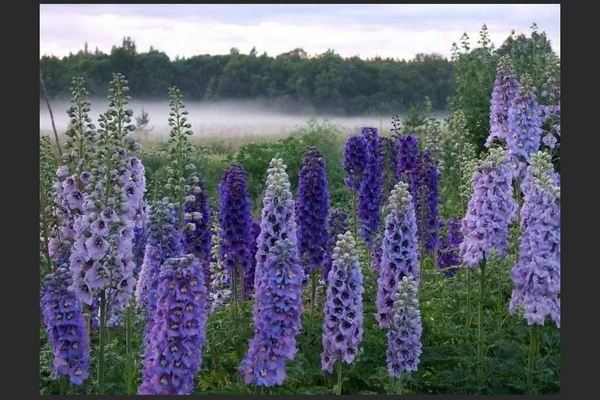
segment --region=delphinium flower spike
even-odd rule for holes
[[[142,376],[142,381],[137,394],[162,395],[180,395],[189,394],[194,388],[194,379],[201,366],[203,345],[205,340],[206,306],[206,289],[204,285],[203,268],[199,259],[190,254],[183,257],[170,258],[162,265],[159,278],[158,301],[152,318],[154,323],[150,332],[150,339],[145,347]]]
[[[520,85],[515,76],[510,56],[506,55],[499,58],[496,76],[494,83],[490,108],[490,134],[485,143],[488,148],[497,140],[506,141],[509,133],[508,119],[509,109],[512,102],[517,94],[517,91]]]
[[[383,159],[380,142],[380,138],[376,128],[364,127],[361,131],[361,135],[364,136],[367,143],[367,161],[363,178],[360,185],[359,194],[358,216],[361,223],[361,235],[370,247],[373,243],[379,229],[380,221],[380,210],[383,198]]]
[[[219,185],[220,201],[219,217],[220,227],[220,253],[221,261],[231,279],[233,300],[235,304],[243,297],[248,297],[253,287],[250,283],[250,273],[252,269],[252,237],[251,228],[252,224],[251,211],[246,172],[240,164],[233,164],[225,170]]]
[[[366,138],[362,135],[349,135],[345,144],[343,166],[346,172],[345,183],[354,193],[358,192],[366,165],[368,156]]]
[[[248,351],[241,363],[239,369],[246,384],[257,386],[272,386],[282,384],[286,377],[285,367],[286,361],[293,359],[297,351],[295,338],[301,328],[302,300],[301,290],[304,272],[297,255],[297,244],[289,238],[277,240],[269,249],[266,255],[266,259],[260,268],[261,273],[257,276],[255,298],[255,306],[253,311],[254,337],[250,340]]]
[[[444,150],[442,140],[442,130],[440,121],[432,116],[426,119],[424,128],[423,145],[425,151],[429,151],[434,164],[436,165],[439,170],[444,170]]]
[[[546,64],[545,79],[542,88],[542,92],[540,101],[543,105],[542,110],[544,122],[548,129],[543,133],[542,142],[551,149],[555,148],[560,138],[560,99],[561,95],[560,80],[560,60],[555,54],[550,54]]]
[[[55,212],[55,193],[53,187],[55,179],[55,173],[58,166],[58,157],[53,153],[50,137],[45,135],[40,137],[40,163],[39,167],[40,177],[39,197],[40,215],[40,255],[45,264],[50,267],[52,260],[50,256],[49,244],[51,234],[56,232],[57,228],[57,220]]]
[[[267,180],[261,216],[261,231],[257,241],[258,247],[256,256],[255,289],[253,316],[255,335],[250,341],[249,349],[239,368],[246,383],[259,386],[269,386],[281,384],[285,378],[285,361],[293,358],[297,350],[295,338],[301,327],[302,297],[301,291],[304,274],[298,255],[294,204],[285,165],[281,159],[273,158],[267,171]]]
[[[211,214],[206,195],[204,182],[197,174],[193,174],[190,178],[189,191],[184,206],[184,220],[185,224],[194,223],[194,229],[185,229],[183,233],[183,238],[184,254],[192,254],[200,259],[204,268],[204,275],[207,288],[210,283],[210,273],[209,266],[210,260],[211,238],[212,233],[210,227]]]
[[[68,290],[71,278],[68,269],[64,267],[58,267],[55,272],[47,275],[41,290],[41,306],[44,323],[46,327],[47,337],[53,349],[53,371],[56,376],[66,376],[72,384],[80,385],[89,377],[90,357],[90,342],[88,330],[85,323],[81,304],[76,298],[74,294]]]
[[[329,215],[327,227],[327,232],[328,236],[325,255],[323,263],[323,268],[322,277],[326,282],[333,260],[334,249],[338,239],[338,235],[343,234],[349,229],[348,222],[348,214],[339,208],[332,208]]]
[[[501,256],[506,255],[508,242],[508,227],[516,211],[516,207],[512,195],[512,174],[507,162],[506,152],[499,148],[491,148],[486,159],[480,161],[472,178],[473,193],[468,203],[467,212],[462,221],[461,231],[464,237],[460,247],[461,258],[467,267],[476,268],[488,257],[494,252]]]
[[[446,277],[451,277],[455,275],[461,262],[459,255],[459,246],[462,241],[462,234],[460,230],[461,226],[461,220],[454,217],[448,217],[445,222],[445,234],[440,239],[440,244],[437,251],[437,266],[442,270]]]
[[[541,143],[542,110],[538,104],[535,95],[532,81],[530,75],[524,75],[521,80],[522,85],[518,87],[515,96],[510,104],[508,115],[508,132],[506,139],[509,160],[515,177],[522,177],[526,167],[530,161],[531,155],[538,151]]]
[[[381,262],[379,266],[378,287],[376,304],[377,308],[376,318],[381,328],[390,328],[394,298],[393,296],[397,289],[398,282],[405,276],[412,277],[418,284],[420,277],[420,267],[418,255],[417,231],[415,213],[412,197],[405,182],[399,181],[392,192],[389,199],[388,212],[385,222],[385,231],[382,246]]]
[[[350,365],[356,359],[363,334],[363,304],[362,300],[363,288],[363,277],[356,248],[356,243],[349,231],[338,236],[338,240],[334,249],[332,268],[328,274],[324,321],[322,338],[323,350],[321,354],[321,365],[323,370],[331,372],[337,361],[339,369],[343,361]],[[341,394],[341,381],[339,380],[337,390]]]
[[[520,212],[521,216],[521,236],[519,242],[519,249],[518,260],[512,271],[513,290],[509,308],[511,314],[521,310],[529,325],[544,325],[545,319],[549,316],[560,328],[560,188],[557,176],[553,170],[550,153],[540,152],[532,156],[532,162],[527,171],[527,183],[524,187],[524,202]]]
[[[219,225],[215,222],[213,229],[211,255],[211,259],[209,264],[211,276],[210,285],[208,289],[208,304],[211,314],[222,307],[229,299],[231,295],[231,285],[230,278],[220,259]]]
[[[439,191],[439,172],[435,162],[429,150],[425,150],[419,157],[417,165],[417,182],[416,194],[412,195],[415,200],[415,208],[417,220],[418,236],[422,253],[429,252],[435,252],[438,242],[438,232],[439,226],[438,213]]]
[[[386,359],[389,375],[394,378],[401,378],[403,373],[411,371],[416,371],[419,365],[422,346],[421,341],[422,325],[418,299],[417,295],[418,291],[418,284],[415,280],[408,276],[404,276],[397,284],[393,294],[393,303],[392,320],[390,328],[387,335],[388,343],[386,354]]]
[[[410,192],[415,196],[418,182],[417,179],[417,165],[420,153],[418,140],[416,136],[412,135],[401,135],[396,138],[397,144],[396,175],[397,180],[401,180],[408,183]]]

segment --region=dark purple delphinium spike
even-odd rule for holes
[[[328,234],[327,245],[323,263],[323,272],[322,276],[324,280],[326,280],[333,261],[332,257],[337,240],[338,235],[343,234],[348,230],[348,214],[337,208],[332,208],[329,215],[327,233]]]
[[[391,323],[394,294],[397,290],[398,282],[405,276],[409,276],[415,279],[418,284],[420,277],[420,265],[417,250],[417,232],[416,221],[412,197],[405,182],[399,181],[391,193],[388,208],[389,212],[385,221],[385,229],[382,247],[381,262],[379,266],[377,300],[376,298],[377,311],[376,318],[381,328],[389,328]]]
[[[446,277],[450,277],[454,276],[461,262],[459,255],[459,246],[463,239],[461,231],[461,221],[459,218],[451,217],[445,221],[446,234],[441,237],[440,238],[439,246],[437,252],[437,266],[442,270]]]
[[[417,180],[417,188],[415,197],[415,208],[417,219],[418,236],[420,241],[422,251],[430,252],[434,252],[437,246],[439,225],[438,216],[439,186],[439,173],[436,164],[431,155],[430,151],[427,150],[420,155],[417,166],[418,173]]]
[[[488,148],[498,139],[505,142],[509,133],[508,118],[509,108],[515,96],[520,85],[515,76],[513,71],[511,59],[508,55],[504,55],[499,59],[495,81],[491,99],[490,112],[490,134],[487,139],[485,144]]]
[[[358,192],[360,185],[367,162],[368,154],[367,147],[367,143],[363,135],[350,135],[347,139],[345,144],[343,166],[346,172],[345,183],[353,192]]]
[[[508,126],[509,130],[506,140],[508,151],[508,155],[513,171],[513,176],[522,178],[525,172],[526,167],[530,161],[531,155],[539,150],[541,144],[542,122],[543,124],[542,110],[537,102],[535,94],[533,90],[531,78],[525,74],[522,79],[522,85],[518,88],[515,96],[510,105],[508,116]]]
[[[137,305],[145,311],[147,317],[146,321],[144,343],[149,340],[148,334],[153,324],[151,319],[157,304],[157,295],[159,284],[159,277],[161,265],[169,258],[176,257],[182,253],[181,235],[176,226],[177,222],[176,213],[172,205],[166,199],[156,202],[151,205],[150,216],[147,226],[147,240],[145,248],[144,261],[141,268],[135,292]]]
[[[397,161],[398,144],[395,137],[381,136],[381,143],[382,151],[384,162],[383,172],[384,178],[384,189],[383,196],[387,197],[398,180],[397,175]]]
[[[420,153],[418,140],[416,136],[412,135],[402,135],[397,137],[396,176],[396,180],[401,180],[409,184],[409,189],[413,195],[416,193],[415,184],[416,186],[416,177],[417,165]]]
[[[358,215],[361,222],[361,235],[369,246],[373,245],[374,238],[377,234],[380,223],[380,210],[383,199],[383,158],[381,148],[380,138],[376,128],[364,127],[361,131],[361,135],[364,136],[367,143],[368,156],[364,175],[360,185],[359,196]]]
[[[199,370],[202,359],[202,349],[205,339],[205,325],[207,317],[206,299],[207,293],[204,283],[203,270],[200,260],[191,254],[181,257],[168,259],[162,266],[159,281],[157,309],[153,313],[153,325],[150,331],[150,339],[145,347],[142,377],[142,381],[137,394],[162,395],[181,395],[188,394],[194,389],[194,378]]]
[[[133,255],[133,259],[136,265],[134,272],[134,276],[138,277],[140,272],[141,266],[143,262],[145,250],[146,240],[146,232],[144,226],[134,227],[134,234]]]
[[[53,372],[57,377],[66,376],[72,384],[80,385],[89,377],[90,357],[90,343],[88,330],[86,327],[82,311],[82,305],[68,289],[71,282],[70,273],[66,267],[60,267],[53,273],[49,274],[46,278],[41,291],[41,306],[44,323],[46,327],[47,337],[53,349]]]
[[[350,232],[338,235],[338,240],[334,249],[333,263],[327,278],[327,287],[322,339],[323,349],[321,356],[321,365],[323,370],[331,372],[336,362],[345,362],[350,365],[356,358],[363,335],[363,304],[362,300],[363,288],[363,277],[356,248],[356,243]]]
[[[329,195],[325,170],[325,163],[319,149],[310,146],[304,157],[303,166],[299,173],[298,199],[296,205],[297,236],[300,259],[305,269],[305,277],[322,267],[327,241],[327,220],[329,212]]]
[[[551,157],[548,153],[539,152],[532,157],[532,163],[525,174],[528,181],[524,186],[524,201],[521,211],[521,235],[519,243],[518,263],[514,266],[511,274],[514,287],[508,311],[512,314],[521,310],[529,325],[543,325],[548,316],[560,327],[560,186],[557,174],[553,172]]]
[[[246,384],[258,386],[272,386],[282,384],[286,377],[285,367],[286,361],[294,358],[297,350],[295,337],[301,329],[301,316],[303,308],[301,291],[304,274],[297,255],[297,244],[289,238],[278,240],[269,249],[266,260],[261,268],[262,272],[257,278],[253,316],[255,335],[250,341],[248,351],[240,365],[239,370]]]
[[[183,208],[184,214],[184,223],[194,223],[194,229],[185,229],[182,238],[184,250],[183,254],[193,254],[201,260],[204,268],[205,286],[209,287],[211,278],[209,265],[210,261],[211,241],[212,232],[211,227],[211,214],[204,188],[204,183],[201,178],[194,174],[191,178],[190,190],[187,194],[186,201]]]
[[[506,152],[500,148],[491,148],[486,159],[481,161],[477,167],[472,179],[473,189],[472,197],[469,201],[466,214],[462,221],[461,231],[464,239],[460,245],[460,255],[465,265],[471,268],[477,268],[493,251],[501,256],[506,255],[508,243],[508,227],[516,211],[516,207],[513,197],[512,174],[507,161]]]
[[[225,171],[219,186],[220,192],[220,201],[219,222],[221,227],[220,234],[220,243],[221,261],[231,277],[237,276],[237,280],[241,283],[250,272],[252,268],[252,259],[251,210],[245,170],[241,165],[233,164]],[[250,295],[245,291],[241,291],[244,297]]]
[[[391,377],[398,378],[406,371],[416,371],[419,363],[422,350],[421,336],[422,332],[422,324],[417,294],[418,290],[418,283],[411,277],[404,276],[398,283],[397,288],[393,294],[393,300],[392,323],[387,336],[388,340],[388,347],[386,353],[386,360],[388,368],[388,373]]]

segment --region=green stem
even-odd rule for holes
[[[314,314],[316,298],[316,270],[311,272],[311,301],[310,320],[311,328],[315,327],[314,326]]]
[[[530,393],[535,393],[535,390],[533,386],[533,379],[538,352],[539,352],[540,338],[539,325],[534,325],[530,330],[530,343],[528,355],[527,374],[527,387]]]
[[[126,312],[126,353],[127,357],[126,358],[127,362],[126,369],[126,386],[128,390],[128,394],[133,394],[133,388],[130,387],[131,378],[133,366],[132,341],[132,313],[131,306],[128,306]]]
[[[353,216],[354,234],[354,237],[357,242],[358,240],[358,234],[357,215],[357,199],[356,192],[353,192],[353,208],[352,212]]]
[[[480,267],[480,292],[478,310],[478,333],[477,356],[478,374],[478,378],[480,386],[483,384],[483,317],[483,304],[485,297],[485,266],[486,262],[485,257]]]
[[[102,394],[103,385],[104,381],[105,347],[106,321],[106,295],[105,290],[102,290],[100,294],[100,313],[99,342],[98,359],[97,382],[97,390],[98,394]]]
[[[400,375],[399,379],[398,380],[398,385],[397,394],[400,395],[402,394],[403,388],[403,375]]]
[[[470,267],[468,267],[467,270],[467,306],[466,310],[467,314],[467,327],[470,327],[471,323],[471,300],[470,302],[471,296],[471,276],[472,272]]]
[[[337,362],[337,378],[336,395],[341,395],[342,393],[342,373],[343,361],[341,352],[340,351],[340,356]]]

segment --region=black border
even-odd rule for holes
[[[10,238],[2,253],[10,258],[3,262],[3,307],[5,311],[2,326],[2,366],[9,372],[3,374],[1,393],[9,399],[42,398],[39,392],[39,314],[38,234],[39,138],[39,79],[39,2],[18,3],[21,13],[16,13],[17,4],[4,8],[4,26],[9,28],[3,35],[10,43],[3,51],[4,82],[12,87],[4,95],[9,106],[3,118],[10,126],[3,126],[3,184],[2,201],[7,203],[3,207],[2,231]],[[595,288],[598,284],[598,260],[589,250],[596,250],[600,236],[588,210],[598,205],[594,192],[598,185],[596,161],[598,126],[584,119],[597,116],[598,93],[590,84],[597,80],[598,68],[595,60],[598,48],[594,30],[597,16],[592,7],[576,6],[573,1],[561,6],[562,114],[562,129],[567,135],[561,141],[563,185],[562,205],[563,269],[562,292],[568,294],[562,304],[563,312],[561,334],[561,393],[557,395],[518,397],[563,398],[591,398],[597,378],[598,334],[594,326],[599,312],[591,304],[596,298]],[[477,398],[473,396],[435,395],[422,398]],[[132,398],[136,396],[110,396],[116,398]],[[488,396],[492,398],[505,398],[514,396]],[[207,395],[212,399],[227,396]],[[237,395],[232,398],[251,397],[247,395]],[[331,396],[314,395],[314,399]],[[271,396],[297,398],[305,396]],[[63,396],[76,399],[84,396]],[[376,399],[385,395],[373,395]],[[161,3],[147,1],[139,3]]]

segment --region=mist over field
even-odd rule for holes
[[[328,116],[306,113],[281,113],[257,102],[245,101],[198,102],[186,101],[188,116],[195,137],[212,137],[269,136],[286,135],[304,125],[312,119],[320,121],[327,120],[348,132],[356,132],[363,126],[371,126],[379,128],[386,132],[390,127],[391,115],[339,116]],[[140,101],[132,100],[128,107],[134,110],[134,118],[141,115],[142,107],[149,115],[150,121],[148,126],[152,130],[148,132],[148,139],[158,139],[167,138],[169,131],[168,122],[169,110],[168,101]],[[64,133],[68,125],[68,119],[66,111],[69,106],[68,101],[55,101],[51,105],[57,130],[60,134]],[[40,101],[40,131],[42,135],[52,133],[51,119],[45,102]],[[90,116],[95,122],[100,112],[106,111],[107,103],[102,99],[93,99],[91,109]],[[447,115],[440,113],[438,117],[443,118]]]

